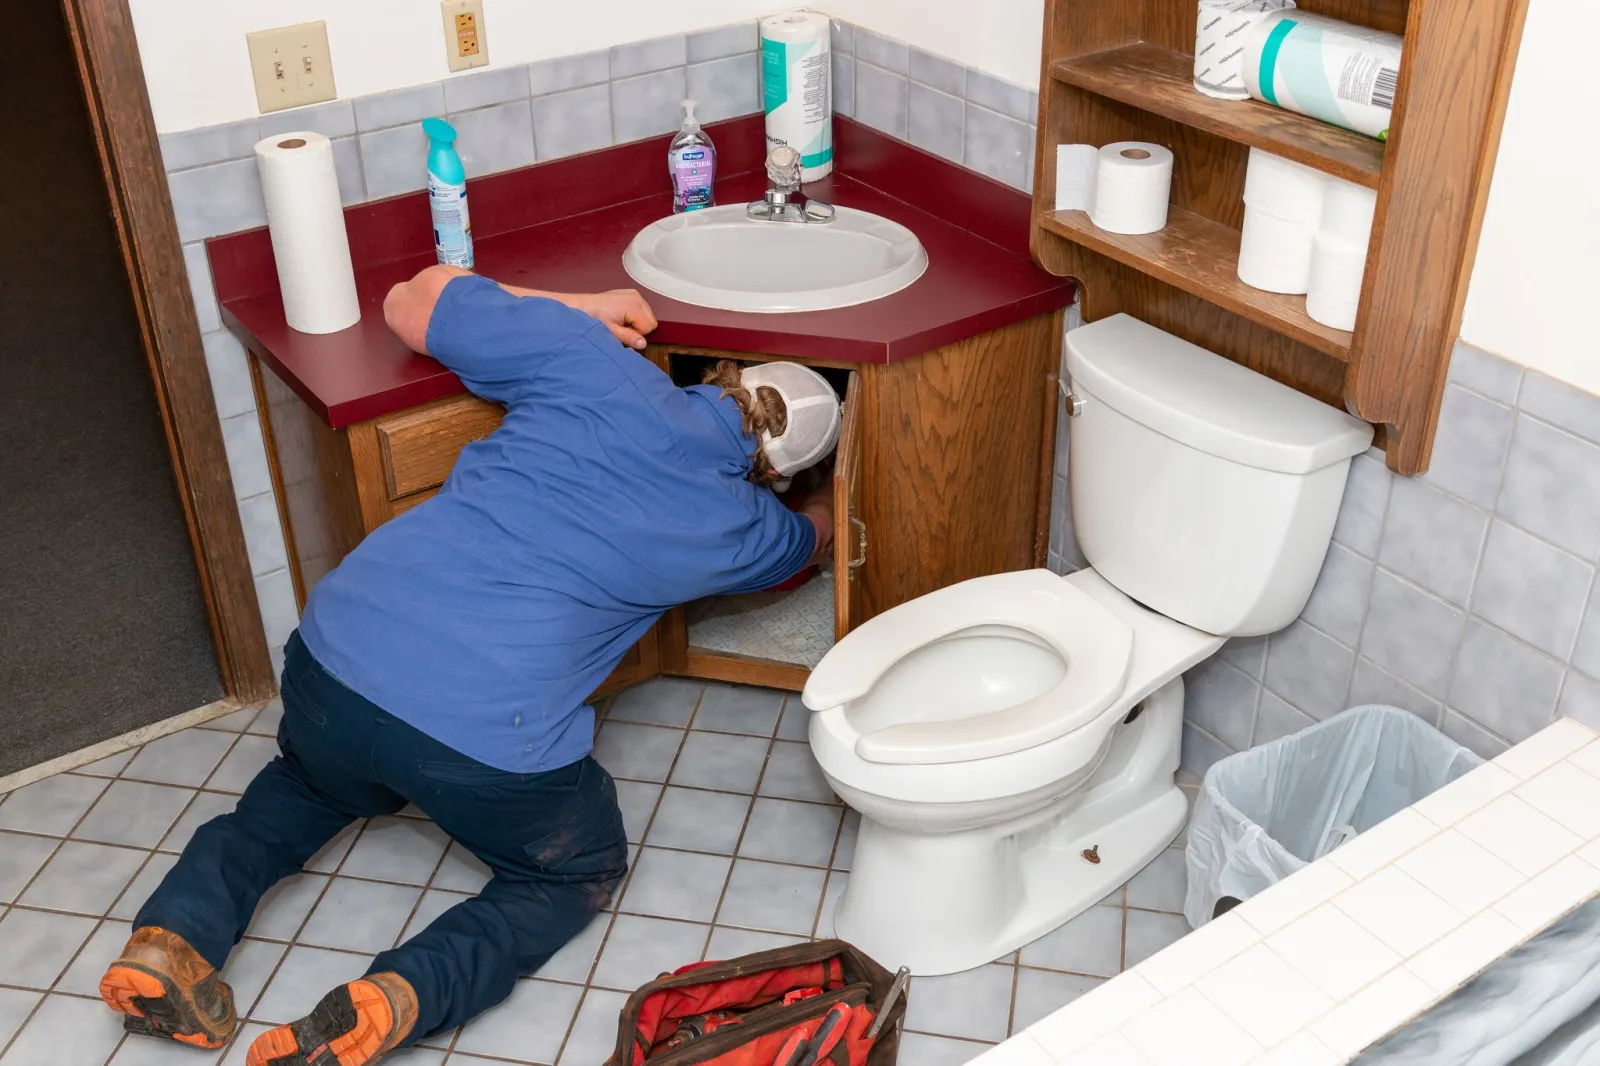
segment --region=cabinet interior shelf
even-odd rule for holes
[[[1137,43],[1058,61],[1050,67],[1053,79],[1192,127],[1291,159],[1332,175],[1371,188],[1377,187],[1383,163],[1383,143],[1296,113],[1253,100],[1231,101],[1208,97],[1193,88],[1193,56],[1146,43]]]
[[[1281,333],[1341,361],[1348,361],[1353,335],[1316,322],[1305,311],[1305,297],[1270,293],[1245,284],[1237,275],[1240,234],[1236,230],[1174,205],[1169,208],[1167,227],[1155,233],[1136,235],[1114,234],[1096,227],[1083,211],[1051,211],[1038,216],[1037,223],[1046,230]]]

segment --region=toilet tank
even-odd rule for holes
[[[1080,411],[1070,419],[1069,480],[1075,534],[1085,557],[1097,572],[1137,602],[1201,631],[1224,636],[1260,635],[1282,629],[1301,614],[1320,570],[1332,535],[1352,457],[1369,448],[1373,430],[1367,423],[1124,313],[1067,332],[1067,366]]]

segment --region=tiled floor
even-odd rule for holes
[[[368,960],[482,885],[487,872],[427,821],[403,816],[354,825],[265,900],[225,971],[246,1022],[233,1046],[216,1056],[125,1034],[95,994],[100,973],[122,945],[133,915],[198,824],[228,809],[255,771],[275,754],[276,707],[208,723],[0,798],[0,1066],[142,1066],[165,1063],[242,1065],[247,1044],[267,1025],[298,1017],[333,985],[362,974]],[[830,932],[831,906],[847,882],[857,819],[833,798],[804,744],[806,712],[796,698],[757,689],[664,680],[630,691],[603,707],[596,754],[614,775],[637,859],[617,905],[519,987],[509,1001],[465,1027],[391,1059],[398,1066],[466,1066],[494,1062],[597,1066],[609,1055],[624,994],[658,973],[704,957],[725,957]],[[902,1060],[909,1066],[957,1066],[1182,935],[1183,854],[1174,847],[1106,902],[1003,962],[955,976],[915,981]]]

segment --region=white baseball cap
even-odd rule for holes
[[[787,409],[787,424],[783,434],[762,433],[762,446],[775,471],[785,479],[821,461],[835,447],[841,423],[840,400],[825,378],[810,368],[792,362],[773,362],[744,367],[741,372],[741,386],[752,392],[761,387],[769,387],[778,392]]]

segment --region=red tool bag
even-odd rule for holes
[[[722,962],[696,962],[633,992],[622,1011],[616,1048],[606,1066],[769,1066],[787,1061],[790,1048],[823,1032],[824,1053],[814,1060],[817,1066],[895,1066],[907,996],[895,996],[875,1039],[867,1039],[895,977],[846,942],[831,940],[773,949]]]

